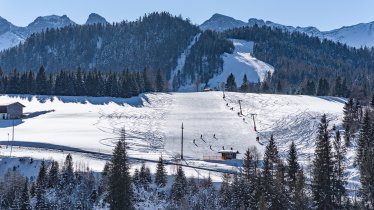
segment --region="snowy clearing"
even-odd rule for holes
[[[212,91],[213,92],[144,94],[128,99],[101,97],[38,96],[22,95],[0,95],[0,103],[19,101],[26,106],[24,110],[26,116],[23,120],[15,120],[15,141],[29,142],[29,146],[38,147],[38,143],[44,143],[43,149],[30,150],[22,147],[13,147],[13,156],[28,156],[38,158],[58,157],[63,158],[67,153],[62,146],[94,152],[110,154],[117,140],[120,129],[125,126],[130,157],[146,159],[156,161],[161,154],[167,161],[176,161],[180,155],[181,145],[181,127],[182,121],[184,126],[184,153],[185,161],[181,164],[211,169],[238,170],[241,161],[204,161],[203,156],[218,156],[218,150],[232,148],[239,151],[238,159],[241,159],[244,152],[250,146],[256,146],[260,152],[263,152],[269,136],[273,133],[280,150],[280,155],[284,157],[291,141],[295,141],[302,162],[307,166],[314,151],[316,131],[319,120],[323,113],[327,114],[331,127],[334,123],[339,128],[341,124],[344,99],[332,97],[319,97],[263,94],[247,94],[226,92],[223,100],[222,92]],[[83,155],[74,158],[99,171],[106,161],[98,157]],[[12,120],[0,121],[0,141],[5,142],[12,139]],[[189,169],[192,176],[206,176],[212,173],[215,180],[219,182],[219,173]],[[355,180],[356,169],[350,168],[349,178]],[[254,114],[258,133],[254,131],[252,113]],[[239,99],[241,101],[243,116],[239,115]],[[0,153],[7,156],[9,151],[2,148]],[[256,136],[260,136],[260,142],[256,141]],[[57,156],[50,153],[62,153]],[[353,157],[353,152],[348,155]],[[154,163],[148,163],[153,167]]]

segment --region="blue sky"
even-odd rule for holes
[[[115,22],[123,20],[134,20],[146,13],[154,11],[167,11],[175,15],[181,14],[184,17],[188,17],[194,23],[199,24],[210,17],[215,13],[219,13],[246,21],[250,18],[257,18],[294,26],[315,26],[322,30],[328,30],[364,22],[369,22],[374,21],[374,0],[359,0],[355,1],[345,0],[135,0],[131,1],[125,0],[109,0],[105,1],[93,0],[0,0],[0,16],[19,26],[25,26],[39,16],[51,15],[52,14],[61,15],[65,14],[78,23],[84,23],[90,13],[94,12],[103,16],[110,22]]]

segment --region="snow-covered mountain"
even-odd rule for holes
[[[200,29],[206,30],[223,31],[228,29],[240,27],[245,26],[253,26],[256,24],[261,27],[265,25],[269,27],[281,29],[285,31],[306,33],[311,36],[316,36],[320,38],[334,41],[338,41],[354,47],[363,47],[361,46],[374,47],[374,22],[356,24],[358,25],[347,26],[329,31],[321,31],[314,27],[298,27],[288,26],[268,21],[253,18],[249,19],[247,23],[227,16],[218,14],[214,14],[211,18],[200,25]]]
[[[65,15],[61,16],[53,15],[50,16],[38,17],[31,23],[26,27],[29,33],[36,33],[46,29],[47,28],[57,28],[64,27],[69,25],[73,25],[76,24]]]
[[[2,50],[16,45],[22,41],[24,40],[26,33],[24,29],[25,28],[15,26],[11,23],[9,22],[5,19],[1,17],[0,18],[0,50]]]
[[[5,19],[0,16],[0,51],[17,45],[22,42],[33,33],[37,33],[47,29],[48,28],[59,28],[64,27],[70,25],[75,25],[76,23],[70,19],[65,15],[60,16],[54,15],[48,16],[42,16],[38,17],[31,23],[25,27],[19,27],[14,25]],[[91,13],[88,18],[86,24],[103,23],[107,23],[106,19],[97,14]]]
[[[87,24],[87,25],[100,23],[101,24],[106,24],[108,23],[105,18],[95,13],[91,13],[88,18],[85,24]]]
[[[203,30],[208,30],[223,31],[228,29],[241,27],[246,25],[248,24],[240,20],[237,20],[231,17],[219,14],[214,14],[211,18],[200,25],[200,28]]]

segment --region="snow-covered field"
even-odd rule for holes
[[[23,120],[15,120],[15,131],[14,140],[21,145],[40,148],[29,149],[25,147],[13,147],[13,156],[25,156],[48,159],[53,158],[63,159],[69,149],[75,150],[73,158],[81,164],[91,165],[94,170],[100,170],[107,159],[90,154],[81,153],[80,150],[110,154],[117,140],[120,129],[125,127],[130,157],[155,160],[161,155],[168,161],[173,161],[179,158],[181,147],[181,126],[183,121],[184,129],[184,156],[186,160],[183,164],[212,169],[236,170],[236,166],[240,165],[240,161],[224,163],[220,163],[203,160],[203,156],[216,156],[221,148],[239,150],[239,159],[248,147],[255,146],[262,152],[272,132],[281,151],[281,156],[285,155],[290,142],[295,141],[303,162],[307,164],[314,149],[316,130],[321,114],[326,113],[332,124],[341,126],[343,99],[331,97],[321,97],[257,94],[247,94],[226,92],[223,100],[222,92],[212,91],[213,92],[144,94],[129,99],[109,98],[54,96],[6,95],[0,96],[0,103],[19,101],[26,106],[24,110],[26,116]],[[0,138],[1,144],[7,144],[8,138],[12,140],[12,121],[0,121]],[[220,181],[220,173],[189,169],[186,173],[196,177],[210,174],[216,181]],[[0,155],[9,156],[9,148],[2,146]],[[238,100],[241,100],[243,116],[238,116],[239,108]],[[254,113],[258,134],[254,130],[253,121],[251,117]],[[260,143],[255,140],[259,135]],[[154,163],[148,163],[153,167]]]

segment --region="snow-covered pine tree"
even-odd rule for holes
[[[28,183],[28,178],[26,178],[25,181],[24,188],[23,188],[20,200],[20,210],[31,210],[30,197]]]
[[[41,164],[38,175],[36,183],[37,183],[36,188],[37,186],[37,190],[45,190],[45,189],[47,185],[48,179],[47,174],[47,170],[44,159],[41,163]]]
[[[74,177],[73,160],[71,155],[70,153],[66,156],[63,167],[62,168],[61,174],[62,178],[62,185],[65,188],[74,184]]]
[[[167,181],[167,172],[164,165],[163,159],[164,158],[160,157],[158,162],[157,164],[155,178],[155,184],[160,187],[164,187],[166,185]]]
[[[359,139],[356,151],[356,161],[359,168],[360,174],[360,183],[361,181],[360,195],[365,206],[365,208],[370,209],[374,208],[374,195],[373,191],[374,187],[374,141],[373,133],[374,134],[373,126],[373,122],[369,115],[369,110],[366,110],[361,124]]]
[[[344,116],[343,121],[343,127],[345,131],[345,132],[344,138],[346,146],[350,146],[351,142],[351,138],[352,132],[354,132],[353,128],[354,118],[353,113],[354,115],[353,110],[354,103],[352,98],[350,98],[345,104],[343,108],[343,112]]]
[[[127,154],[126,149],[125,135],[125,131],[126,130],[122,129],[120,139],[114,149],[113,154],[111,161],[111,164],[108,182],[109,185],[108,190],[109,188],[108,200],[111,210],[120,210],[124,209],[129,210],[134,209],[133,202],[133,191],[131,183],[131,178],[129,172],[129,166]]]
[[[295,190],[297,182],[297,175],[300,169],[300,164],[299,166],[298,160],[296,148],[295,144],[292,140],[292,142],[290,145],[287,160],[287,166],[288,164],[287,171],[287,175],[289,191],[294,195]]]
[[[51,164],[51,166],[48,173],[48,188],[53,188],[57,186],[60,180],[59,179],[59,165],[57,161],[52,161]]]
[[[219,193],[220,195],[220,203],[221,207],[226,208],[228,208],[230,204],[231,199],[230,182],[230,175],[225,173],[225,174],[222,175],[222,181]]]
[[[253,179],[254,172],[253,161],[254,157],[249,148],[248,148],[245,153],[244,155],[243,162],[243,170],[245,178],[249,181],[252,177]]]
[[[334,209],[333,196],[333,191],[332,193],[333,185],[333,168],[332,147],[329,139],[330,135],[328,129],[328,123],[325,113],[321,119],[319,126],[319,130],[316,144],[315,155],[312,168],[312,189],[313,195],[314,205],[316,209]]]
[[[47,204],[45,196],[48,180],[47,174],[47,170],[45,165],[45,161],[43,160],[41,163],[41,164],[36,182],[36,200],[35,209],[45,209],[47,208]]]
[[[144,162],[143,162],[140,169],[139,176],[139,183],[146,189],[148,189],[149,183],[147,177],[146,167]]]
[[[304,210],[310,208],[310,200],[306,193],[305,182],[305,178],[304,173],[302,168],[300,168],[297,173],[296,178],[296,183],[294,192],[294,196],[291,200],[292,204],[292,207],[290,208],[297,210]]]
[[[172,186],[171,193],[171,197],[174,201],[178,202],[186,195],[185,190],[187,186],[187,180],[183,170],[181,166],[179,166]]]
[[[338,209],[342,209],[345,201],[346,201],[346,191],[345,187],[346,183],[346,179],[344,175],[346,157],[346,151],[345,144],[342,142],[341,137],[339,130],[337,131],[336,132],[335,137],[333,142],[334,154],[333,152],[334,162],[334,177],[333,181],[334,181],[333,185],[334,187],[333,191],[334,195],[334,200],[336,204],[336,208]]]

